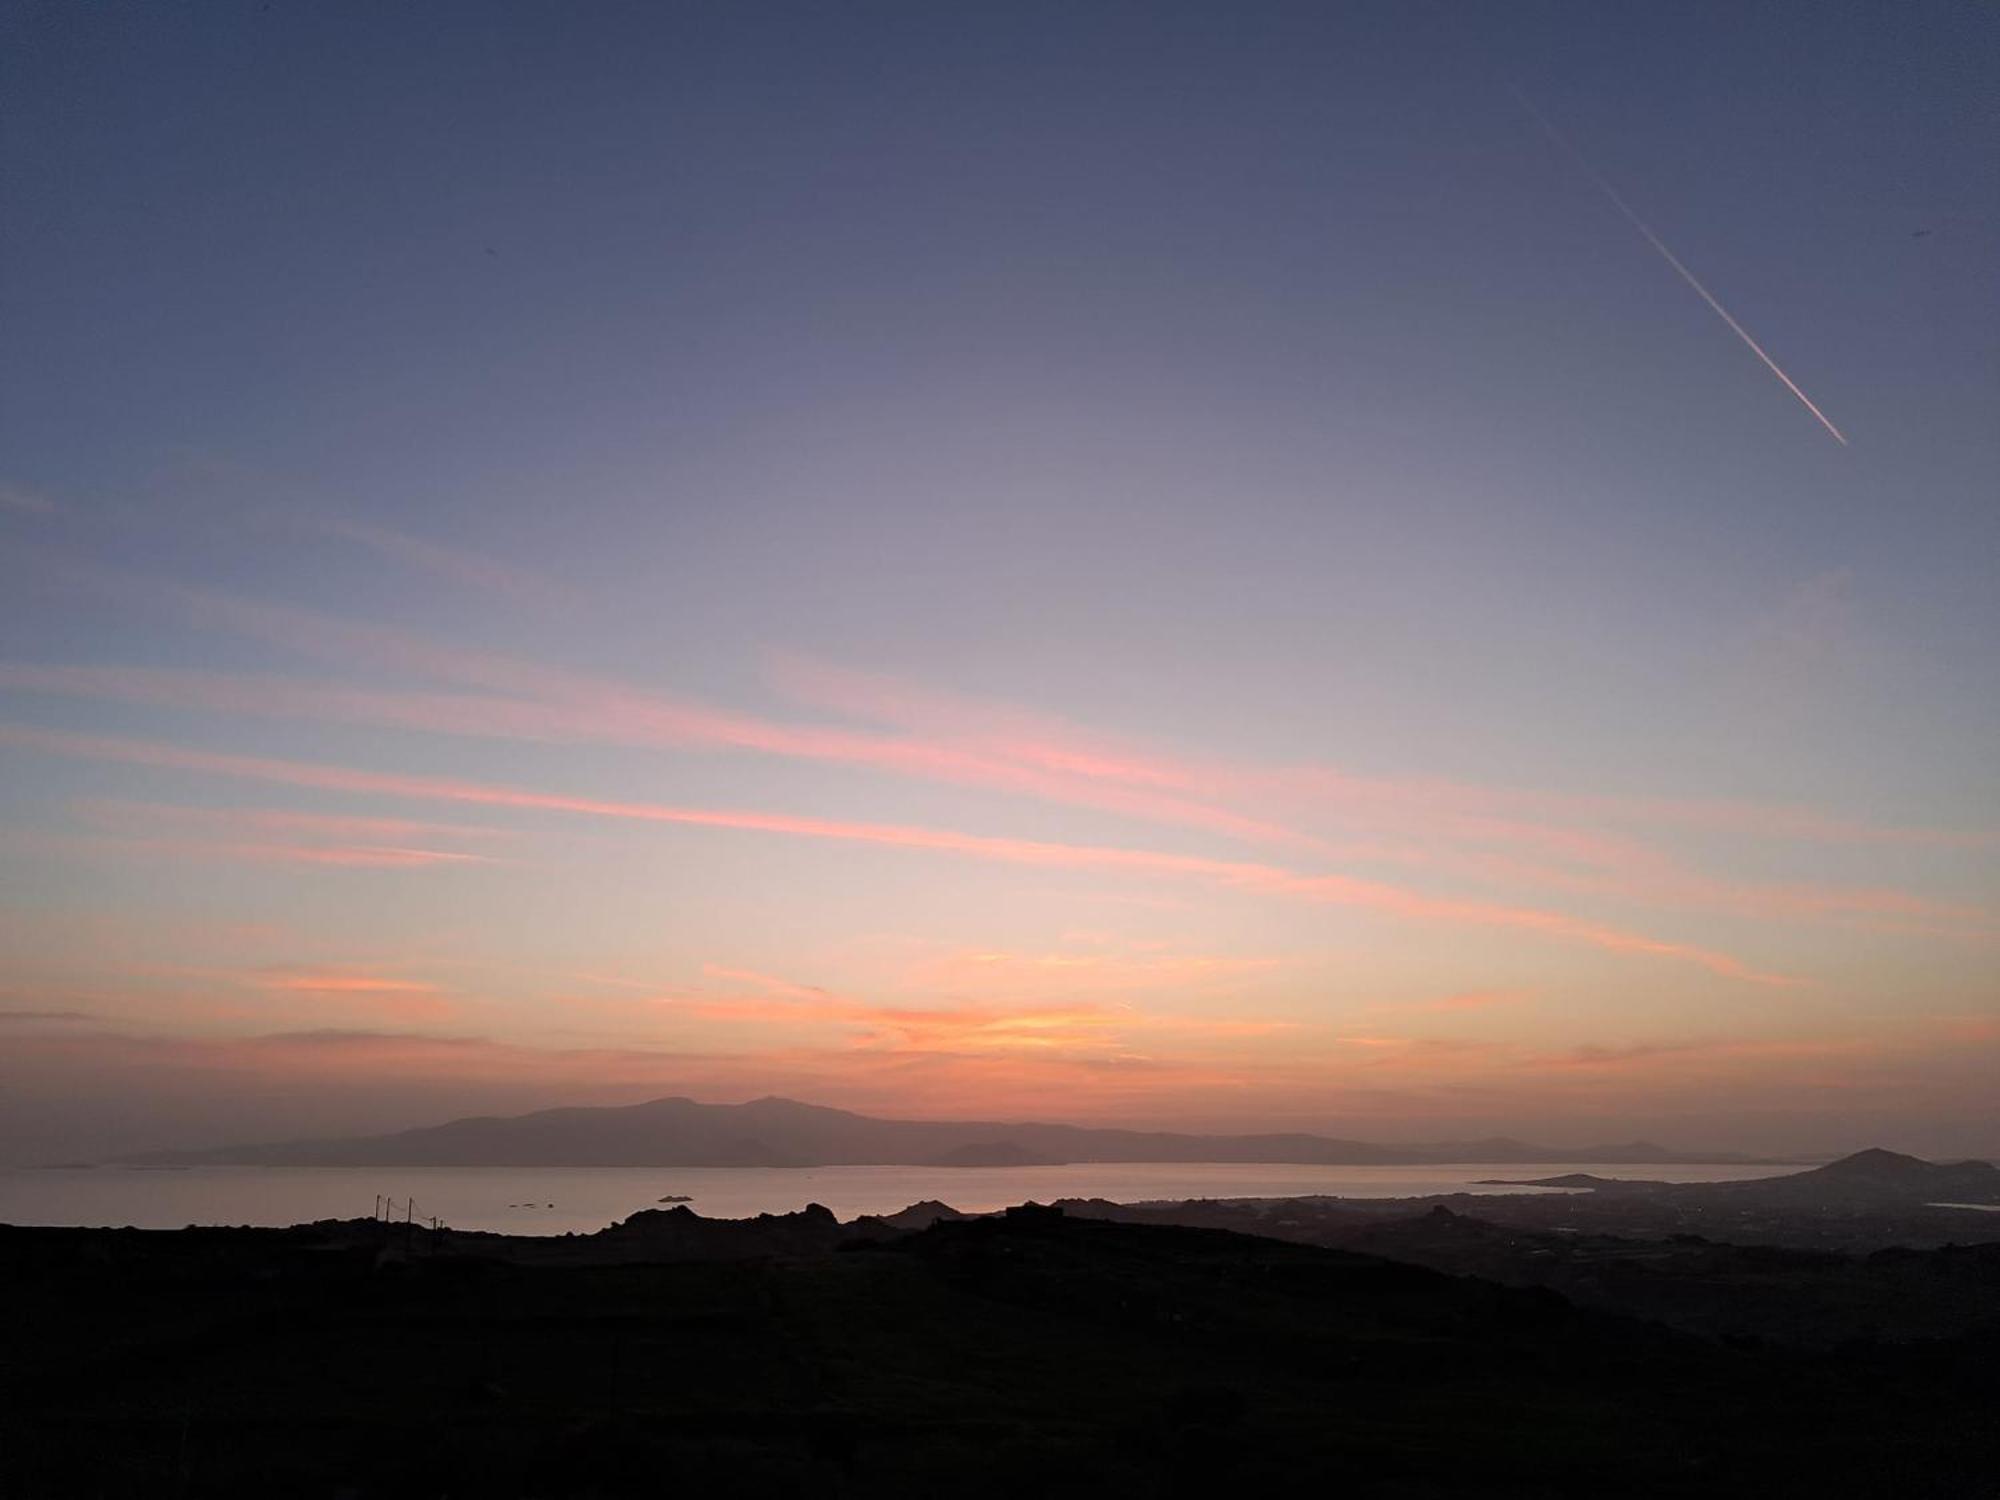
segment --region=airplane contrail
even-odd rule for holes
[[[1672,268],[1839,443],[1847,447],[1848,441],[1840,430],[1686,266],[1596,168],[1517,85],[1508,80],[1507,87],[1518,102],[1551,139],[1592,182]]]

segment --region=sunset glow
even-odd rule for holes
[[[463,1111],[777,1094],[878,1113],[1419,1138],[1670,1139],[1768,1150],[2000,1149],[2000,591],[1989,232],[1938,232],[1977,175],[1960,94],[1891,105],[1847,43],[1757,29],[1738,51],[1574,9],[1562,33],[1471,18],[1462,44],[1420,6],[1224,26],[1221,15],[892,27],[863,71],[831,21],[776,31],[727,6],[611,15],[587,36],[516,15],[488,65],[429,32],[376,56],[312,15],[262,18],[228,47],[166,6],[57,52],[7,106],[38,145],[12,168],[0,478],[0,1112],[9,1160],[432,1123]],[[1570,45],[1602,51],[1616,87],[1565,72]],[[1781,116],[1768,79],[1796,53],[1803,85]],[[1658,31],[1681,71],[1656,75],[1636,34]]]

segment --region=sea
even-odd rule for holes
[[[0,1169],[0,1224],[176,1228],[193,1225],[281,1226],[388,1211],[461,1229],[536,1235],[591,1232],[677,1197],[706,1218],[738,1218],[823,1205],[840,1218],[889,1213],[928,1199],[971,1213],[1064,1198],[1099,1198],[1122,1202],[1327,1196],[1376,1199],[1456,1193],[1489,1194],[1564,1190],[1479,1185],[1478,1178],[1538,1178],[1570,1173],[1679,1182],[1742,1180],[1794,1172],[1790,1166],[1506,1164],[1347,1166],[1223,1163],[1077,1163],[1030,1167],[607,1168],[69,1167]]]

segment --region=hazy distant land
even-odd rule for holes
[[[672,1096],[629,1106],[557,1108],[514,1117],[476,1117],[378,1136],[250,1144],[148,1153],[121,1159],[132,1164],[184,1165],[522,1167],[812,1167],[850,1165],[1013,1166],[1092,1162],[1246,1163],[1403,1166],[1475,1162],[1497,1164],[1757,1164],[1768,1160],[1738,1153],[1669,1148],[1646,1142],[1558,1148],[1506,1138],[1415,1144],[1379,1144],[1300,1133],[1206,1135],[1022,1122],[886,1120],[775,1097],[729,1106]]]

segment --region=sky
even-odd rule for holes
[[[0,19],[0,1160],[404,1127],[474,1111],[776,1093],[888,1115],[1315,1130],[1381,1140],[1655,1138],[1709,1148],[2000,1153],[2000,328],[1992,90],[2000,13],[1979,4],[1025,4],[13,5]]]

